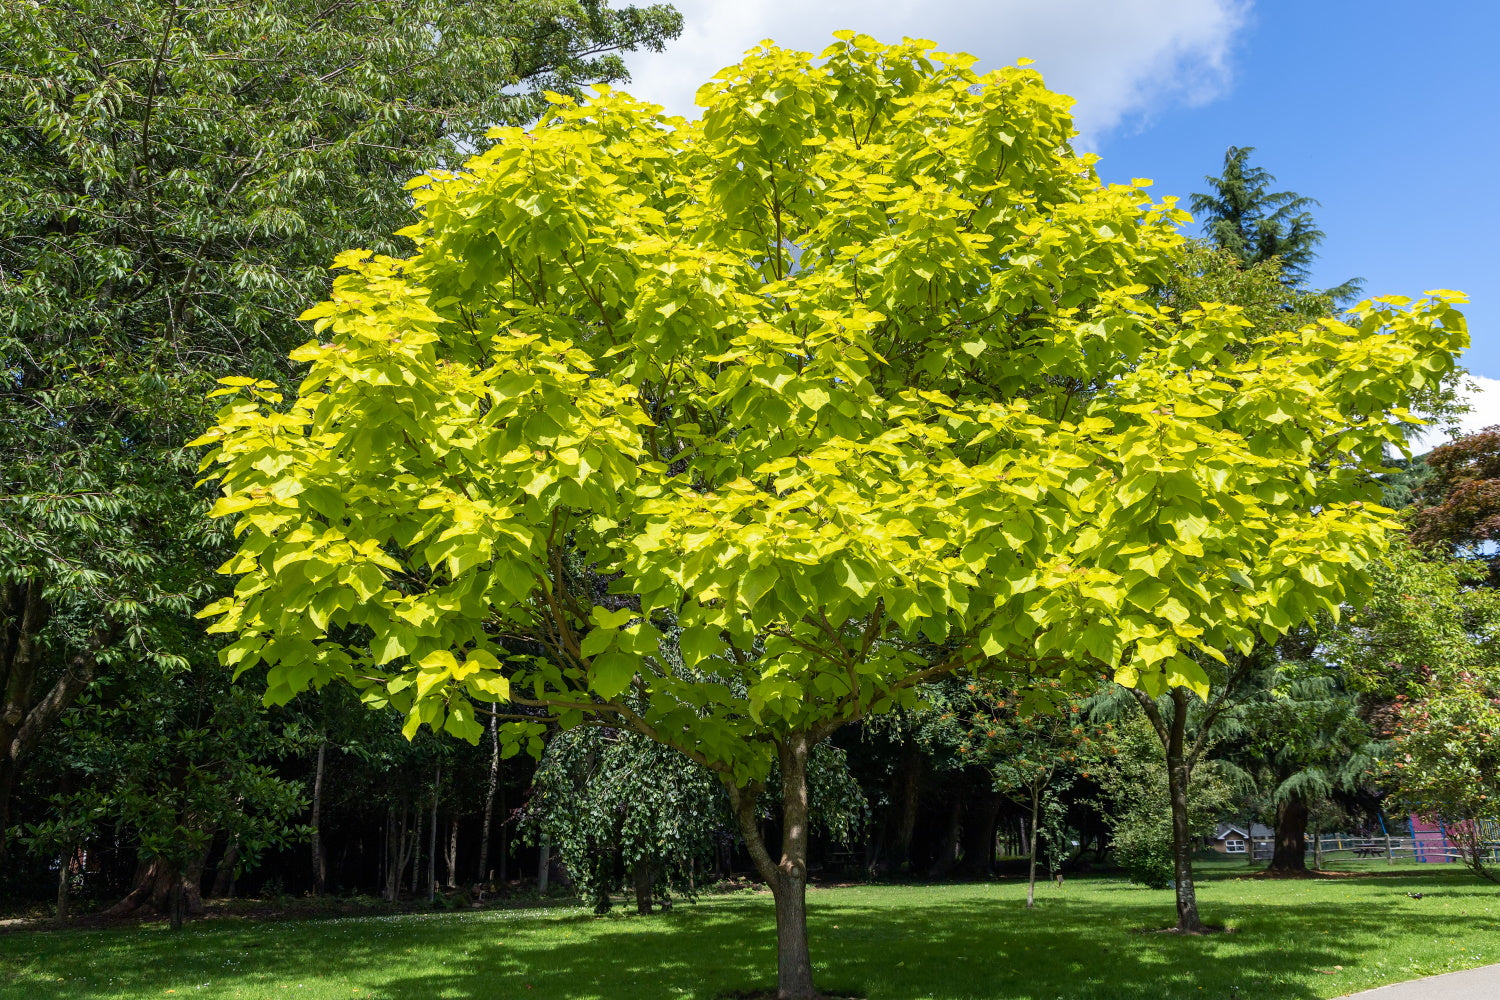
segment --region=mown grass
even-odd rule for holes
[[[1205,918],[1233,932],[1192,939],[1153,931],[1171,921],[1172,896],[1111,878],[1072,878],[1062,888],[1043,883],[1034,912],[1023,909],[1024,884],[1013,881],[960,885],[860,886],[812,891],[809,923],[820,985],[829,991],[863,993],[873,1000],[1143,1000],[1334,997],[1387,983],[1500,961],[1500,889],[1453,870],[1390,873],[1372,865],[1370,877],[1309,881],[1255,881],[1236,866],[1214,866],[1199,889]],[[0,934],[0,995],[31,1000],[205,998],[229,1000],[648,1000],[715,997],[727,991],[770,985],[774,976],[773,919],[768,895],[743,895],[686,904],[663,916],[593,918],[574,910],[488,911],[284,922],[206,921],[174,933],[162,926]]]

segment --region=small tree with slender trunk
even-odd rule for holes
[[[1107,668],[1153,692],[1208,681],[1189,649],[1211,656],[1355,596],[1390,527],[1362,470],[1379,461],[1409,394],[1441,379],[1466,341],[1451,295],[1366,306],[1354,326],[1331,321],[1257,338],[1233,307],[1167,313],[1144,298],[1171,268],[1180,215],[1132,186],[1104,187],[1070,147],[1068,103],[1023,67],[975,76],[971,58],[846,33],[818,58],[769,46],[723,72],[698,93],[705,114],[689,123],[607,89],[585,104],[562,99],[534,130],[497,129],[489,152],[414,180],[416,252],[406,260],[345,252],[331,300],[307,312],[319,337],[293,353],[310,368],[292,397],[245,377],[227,385],[243,395],[201,440],[225,492],[215,513],[239,516],[236,593],[207,609],[234,665],[269,664],[269,700],[339,678],[406,713],[408,734],[425,724],[477,742],[485,705],[495,705],[507,749],[540,752],[545,727],[605,723],[671,746],[708,768],[725,787],[745,843],[776,899],[780,998],[815,997],[805,915],[810,753],[842,725],[915,702],[922,681],[1017,661],[1065,679]],[[774,772],[780,780],[780,849],[763,840],[756,802]]]
[[[929,696],[936,718],[922,729],[924,740],[950,747],[955,765],[978,767],[988,774],[996,791],[1016,795],[1029,816],[1025,849],[1029,858],[1026,907],[1034,907],[1040,829],[1049,822],[1044,812],[1059,792],[1066,789],[1098,749],[1095,743],[1100,733],[1082,717],[1083,704],[1052,678],[1028,679],[1023,676],[997,677],[934,686]],[[1063,845],[1048,843],[1049,854],[1055,855]]]

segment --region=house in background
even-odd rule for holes
[[[1248,824],[1248,829],[1242,825],[1221,823],[1207,843],[1208,847],[1220,853],[1231,856],[1251,855],[1258,860],[1266,860],[1272,856],[1274,831],[1269,827],[1259,823]]]

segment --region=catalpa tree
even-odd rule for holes
[[[1134,186],[1105,186],[1070,145],[1069,103],[1024,67],[975,75],[971,58],[844,33],[820,56],[764,46],[699,90],[702,118],[689,122],[609,89],[583,104],[561,99],[534,129],[495,129],[493,147],[455,170],[434,170],[410,183],[421,219],[405,231],[417,249],[405,260],[348,251],[330,300],[307,311],[318,338],[295,351],[308,375],[291,395],[249,380],[201,442],[224,493],[215,514],[238,517],[235,594],[207,609],[234,665],[267,664],[270,702],[337,680],[420,724],[477,740],[486,710],[506,719],[509,748],[538,752],[545,727],[603,723],[670,745],[713,771],[726,787],[750,855],[776,897],[780,997],[815,997],[805,927],[808,753],[841,725],[915,701],[920,681],[1022,660],[1060,677],[1107,668],[1150,691],[1206,683],[1199,663],[1355,597],[1392,524],[1365,484],[1413,394],[1440,381],[1467,340],[1450,294],[1362,306],[1353,319],[1260,336],[1231,306],[1167,312],[1146,298],[1170,268],[1183,214]],[[756,798],[778,776],[780,849],[761,837]]]

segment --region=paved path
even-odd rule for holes
[[[1500,996],[1500,963],[1474,969],[1389,985],[1347,996],[1343,1000],[1497,1000]]]

